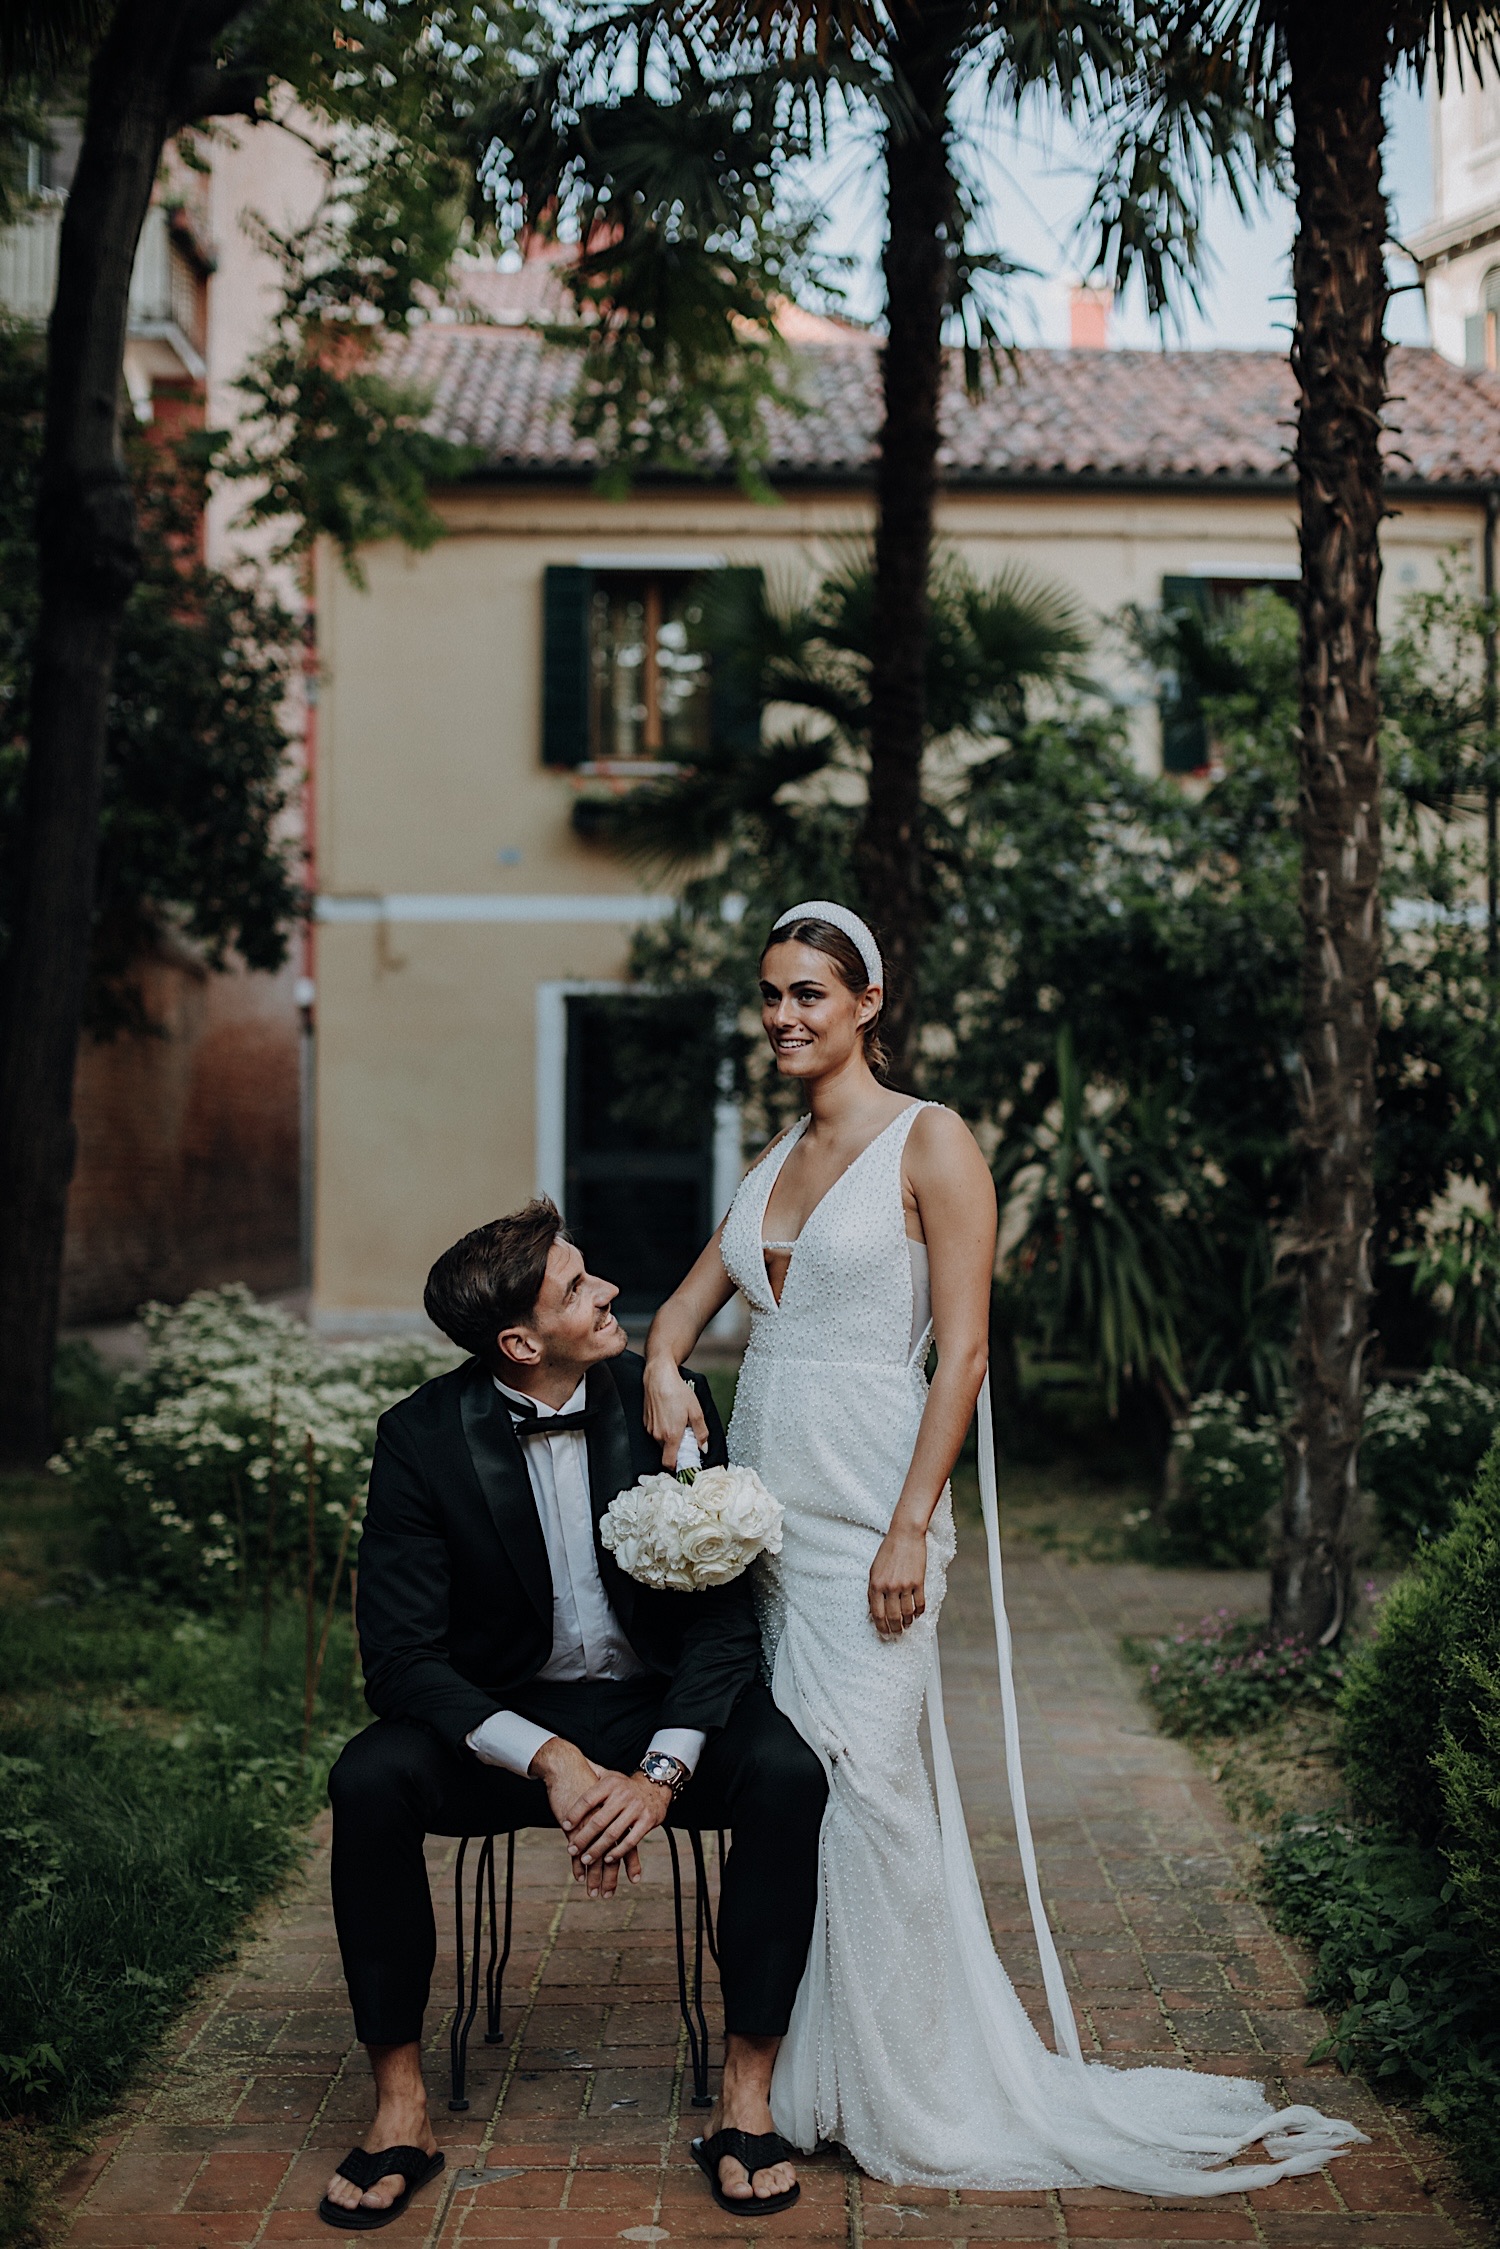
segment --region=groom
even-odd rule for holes
[[[377,2113],[364,2140],[334,2175],[320,2214],[346,2231],[374,2226],[440,2167],[420,2067],[420,2035],[436,1948],[423,1838],[555,1823],[566,1837],[574,1876],[592,1898],[613,1896],[621,1873],[639,1879],[639,1843],[663,1822],[733,1830],[720,1901],[718,1940],[727,2037],[721,2100],[711,2128],[768,2134],[770,2073],[805,1963],[814,1918],[817,1848],[826,1792],[823,1768],[760,1683],[757,1624],[747,1579],[690,1595],[644,1588],[623,1574],[598,1541],[598,1522],[614,1495],[663,1463],[643,1423],[643,1367],[610,1309],[618,1289],[589,1272],[546,1198],[467,1235],[434,1264],[424,1296],[429,1317],[472,1357],[386,1413],[379,1426],[360,1556],[358,1621],[368,1701],[378,1720],[348,1745],[332,1771],[334,1916],[358,2034],[371,2055]],[[788,2192],[795,2180],[785,2160],[753,2171],[727,2154],[717,2166],[721,2191],[748,2204]],[[710,1464],[726,1459],[722,1428],[705,1381],[691,1375],[708,1426]]]

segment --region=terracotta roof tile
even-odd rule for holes
[[[997,484],[1059,480],[1287,482],[1295,396],[1290,367],[1281,354],[1247,351],[1060,351],[1026,350],[977,403],[965,397],[955,362],[946,388],[942,468],[948,483]],[[431,430],[478,449],[485,473],[515,477],[590,473],[595,451],[573,435],[568,407],[578,371],[575,354],[522,329],[435,324],[415,332],[391,354],[390,373],[432,392]],[[1453,486],[1500,479],[1500,378],[1459,369],[1430,349],[1399,345],[1392,350],[1387,459],[1395,483]],[[854,336],[796,349],[791,365],[805,411],[770,413],[772,479],[864,479],[869,473],[880,415],[876,338]],[[711,448],[705,466],[728,468],[722,446]]]

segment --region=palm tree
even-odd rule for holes
[[[911,1070],[918,1019],[923,918],[921,758],[928,735],[928,590],[938,486],[945,325],[963,323],[972,377],[1000,342],[983,294],[1015,270],[1001,253],[974,248],[977,215],[964,177],[958,100],[972,83],[1000,108],[1045,88],[1067,110],[1086,110],[1103,152],[1093,202],[1112,279],[1142,273],[1153,311],[1164,310],[1175,282],[1191,283],[1197,255],[1196,190],[1212,163],[1241,198],[1266,154],[1230,55],[1185,33],[1170,57],[1162,51],[1156,10],[1132,0],[909,0],[693,0],[682,10],[651,0],[622,0],[577,23],[557,56],[493,124],[528,220],[545,225],[572,194],[582,246],[574,289],[631,372],[641,431],[651,383],[668,384],[670,336],[700,337],[688,385],[699,418],[728,367],[742,380],[746,338],[770,330],[776,293],[805,266],[805,241],[779,221],[773,187],[784,156],[815,144],[838,105],[874,120],[884,169],[886,333],[881,359],[883,418],[876,449],[875,613],[867,748],[868,798],[854,868],[863,901],[879,923],[893,982],[886,1034],[899,1073]],[[691,128],[706,110],[719,124],[716,141]],[[597,389],[608,349],[588,363]]]
[[[1379,525],[1384,512],[1381,434],[1388,394],[1385,341],[1387,210],[1382,181],[1386,93],[1394,73],[1500,68],[1500,5],[1478,0],[1181,0],[1163,40],[1233,39],[1264,110],[1288,119],[1295,198],[1293,366],[1299,391],[1294,459],[1300,508],[1300,824],[1302,840],[1302,1027],[1295,1073],[1302,1171],[1299,1215],[1282,1248],[1300,1293],[1293,1412],[1285,1434],[1286,1484],[1272,1571],[1273,1629],[1331,1645],[1347,1620],[1360,1527],[1358,1457],[1370,1323],[1377,993],[1380,970]]]

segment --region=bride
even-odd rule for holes
[[[831,1786],[821,1841],[819,1904],[809,1960],[771,2087],[774,2127],[798,2148],[840,2141],[869,2175],[890,2183],[984,2190],[1097,2185],[1160,2195],[1239,2192],[1314,2169],[1362,2134],[1305,2106],[1274,2112],[1255,2082],[1154,2066],[1127,2070],[1084,2060],[1040,1893],[1021,1783],[997,1540],[990,1544],[1012,1801],[1051,2009],[1055,2051],[1033,2029],[993,1948],[966,1834],[943,1718],[936,1628],[955,1540],[949,1479],[984,1380],[997,1213],[989,1169],[959,1117],[880,1083],[883,968],[872,932],[847,908],[816,899],[794,907],[775,924],[761,962],[762,1019],[779,1073],[806,1086],[807,1114],[772,1142],[745,1178],[721,1229],[654,1323],[647,1347],[647,1422],[670,1462],[701,1411],[677,1369],[737,1287],[750,1304],[751,1330],[729,1435],[731,1458],[755,1468],[785,1506],[783,1554],[759,1563],[765,1654],[775,1700],[823,1759]],[[981,1402],[981,1468],[989,1523],[994,1522],[987,1394]],[[1224,2166],[1259,2141],[1270,2160]],[[934,1338],[938,1363],[930,1390],[922,1369]],[[918,1730],[926,1707],[931,1776]]]

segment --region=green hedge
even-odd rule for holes
[[[1483,1462],[1472,1496],[1458,1508],[1452,1529],[1420,1550],[1415,1565],[1385,1599],[1371,1639],[1352,1656],[1341,1705],[1346,1773],[1358,1809],[1399,1826],[1443,1853],[1465,1905],[1493,1947],[1500,1951],[1500,1445]]]
[[[1281,1923],[1316,1951],[1317,1966],[1308,1997],[1337,2015],[1334,2031],[1313,2055],[1334,2054],[1345,2069],[1414,2086],[1425,2118],[1449,2137],[1469,2185],[1491,2202],[1500,2200],[1500,1973],[1474,1917],[1465,1910],[1441,1855],[1394,1827],[1358,1829],[1326,1821],[1294,1821],[1265,1854],[1267,1881]]]
[[[1294,1822],[1266,1855],[1267,1879],[1282,1922],[1318,1951],[1312,1999],[1340,2012],[1327,2048],[1346,2066],[1415,2085],[1428,2120],[1448,2134],[1468,2182],[1492,2203],[1500,2203],[1500,1449],[1486,1456],[1471,1495],[1457,1506],[1451,1529],[1418,1549],[1416,1562],[1382,1603],[1372,1635],[1351,1657],[1340,1702],[1345,1775],[1354,1809],[1370,1823]]]

